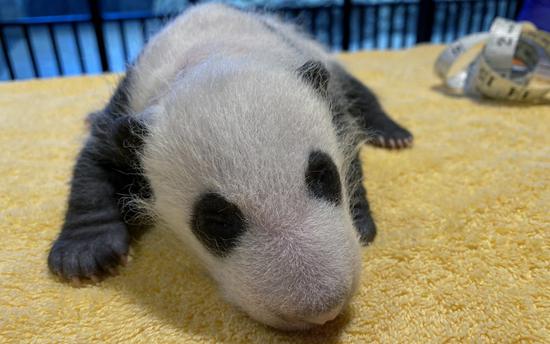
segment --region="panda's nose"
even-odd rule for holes
[[[318,312],[310,312],[304,314],[306,315],[296,316],[297,315],[291,316],[278,314],[279,317],[289,324],[296,325],[300,328],[310,328],[313,326],[322,325],[336,318],[340,313],[345,306],[345,302],[340,302],[336,307],[332,308],[328,311]]]

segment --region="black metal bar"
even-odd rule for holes
[[[291,15],[292,19],[298,21],[299,18],[301,14],[301,11],[298,9],[292,9],[291,11]]]
[[[403,9],[404,18],[403,22],[402,33],[401,44],[401,48],[405,47],[407,43],[407,39],[408,27],[410,12],[410,8],[409,4],[405,3]]]
[[[426,42],[431,41],[433,29],[434,20],[435,12],[435,7],[434,0],[419,0],[419,11],[417,21],[417,32],[416,39],[417,43]]]
[[[506,0],[505,3],[505,17],[510,18],[511,16],[510,10],[511,8],[511,3],[515,0]]]
[[[351,23],[352,0],[344,0],[343,4],[342,23],[342,49],[345,51],[349,50],[350,43]]]
[[[57,74],[59,75],[63,75],[63,71],[62,64],[59,53],[59,49],[53,28],[53,24],[47,24],[47,29],[52,46],[56,63]]]
[[[3,56],[6,63],[7,68],[8,72],[8,76],[10,80],[13,80],[15,76],[14,73],[13,65],[10,59],[7,41],[5,36],[4,33],[4,29],[0,24],[0,43],[2,50]]]
[[[394,22],[394,13],[395,11],[394,6],[396,4],[389,4],[389,21],[388,38],[388,42],[387,46],[390,50],[393,46]]]
[[[477,2],[472,2],[472,13],[470,13],[471,18],[472,17],[470,29],[470,32],[479,32],[479,26],[476,20],[478,18],[477,15],[480,11],[481,13],[481,3]]]
[[[147,34],[147,22],[145,19],[141,19],[139,20],[140,24],[141,30],[143,42],[144,44],[146,43],[148,39]]]
[[[126,45],[126,37],[125,26],[123,22],[121,21],[117,21],[117,25],[120,36],[122,48],[123,55],[123,59],[125,64],[129,62],[128,59],[128,49]]]
[[[360,6],[359,9],[359,47],[362,48],[363,48],[364,44],[365,28],[365,6]]]
[[[305,25],[306,19],[306,11],[303,9],[301,9],[297,12],[299,13],[297,16],[297,21],[301,27],[305,30],[307,29]]]
[[[373,31],[374,41],[373,41],[375,49],[377,49],[379,46],[379,31],[378,27],[379,21],[379,9],[380,5],[376,4],[374,6],[374,14],[373,27]]]
[[[317,28],[317,21],[318,13],[317,9],[313,8],[310,13],[310,29],[313,36],[314,37],[316,36]]]
[[[512,6],[510,6],[516,2],[515,0],[505,0],[505,17],[508,18],[513,19],[512,16],[513,15],[512,10],[511,12]]]
[[[167,24],[172,18],[171,14],[163,14],[159,17],[160,21],[162,27],[163,26]]]
[[[34,48],[33,50],[32,44],[29,33],[29,29],[27,25],[23,25],[22,27],[25,43],[25,45],[29,53],[30,57],[33,74],[33,77],[40,77],[38,71],[37,63]]]
[[[281,11],[277,11],[277,12],[280,16],[283,21],[288,21],[290,19],[290,15],[288,11],[284,10],[279,10]]]
[[[468,8],[466,26],[466,34],[471,33],[473,30],[472,26],[473,22],[473,18],[475,11],[475,3],[471,2],[468,2]]]
[[[447,34],[450,30],[448,26],[449,26],[450,8],[450,3],[448,2],[443,2],[445,3],[441,3],[441,5],[444,5],[443,18],[443,23],[441,29],[442,29],[442,33],[441,38],[442,36],[442,42],[446,42],[447,38]]]
[[[495,12],[496,16],[505,17],[505,13],[504,15],[501,10],[502,6],[502,3],[506,1],[507,0],[495,0],[495,4],[496,8]]]
[[[333,11],[332,7],[328,9],[328,19],[329,41],[329,45],[331,49],[333,49],[334,39],[334,32],[333,27],[334,23],[333,16]]]
[[[109,70],[106,48],[104,37],[103,23],[102,19],[101,10],[101,0],[88,0],[91,15],[91,19],[95,34],[97,46],[99,54],[101,66],[102,71],[105,72]]]
[[[458,37],[459,33],[460,23],[463,22],[459,20],[462,16],[462,2],[460,1],[455,4],[455,16],[453,22],[453,33],[452,39],[454,40]]]
[[[491,2],[494,6],[492,13],[493,14],[488,14],[488,18],[490,19],[490,24],[491,24],[498,14],[498,9],[497,4],[495,0],[492,0]]]
[[[86,73],[86,70],[83,56],[82,49],[80,41],[80,37],[78,27],[76,23],[71,23],[71,30],[73,35],[76,48],[80,67],[81,73]]]
[[[485,27],[485,23],[488,10],[488,2],[487,0],[483,0],[482,3],[481,15],[480,24],[478,30],[479,31],[484,31]]]
[[[160,20],[158,19],[153,19],[148,21],[148,38],[149,38],[157,32],[160,24]]]
[[[513,19],[517,19],[520,12],[523,7],[524,0],[517,0],[515,4],[516,8],[515,6],[514,16]]]

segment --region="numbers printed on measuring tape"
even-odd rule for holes
[[[496,42],[499,47],[506,46],[512,46],[514,41],[512,37],[499,37]]]

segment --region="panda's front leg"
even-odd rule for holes
[[[48,264],[51,271],[63,278],[77,284],[84,279],[98,280],[108,275],[114,274],[118,265],[125,262],[129,250],[130,236],[126,225],[123,221],[119,208],[115,187],[111,182],[113,172],[102,166],[94,152],[94,143],[92,138],[83,149],[77,161],[74,171],[67,211],[64,224],[58,238],[54,243],[48,256]]]
[[[84,280],[96,281],[117,272],[116,268],[126,262],[131,238],[129,230],[140,229],[144,223],[136,224],[130,221],[135,214],[135,209],[124,205],[124,198],[150,196],[148,184],[136,168],[136,152],[141,146],[145,130],[143,125],[132,117],[126,116],[114,117],[108,114],[101,113],[94,117],[91,136],[80,153],[75,166],[64,224],[58,237],[53,244],[48,259],[48,264],[51,271],[64,279],[77,284]]]

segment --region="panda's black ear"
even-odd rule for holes
[[[319,61],[309,60],[297,69],[297,73],[304,81],[312,86],[317,92],[323,96],[327,95],[328,84],[330,77],[329,71],[327,69],[324,64]]]

